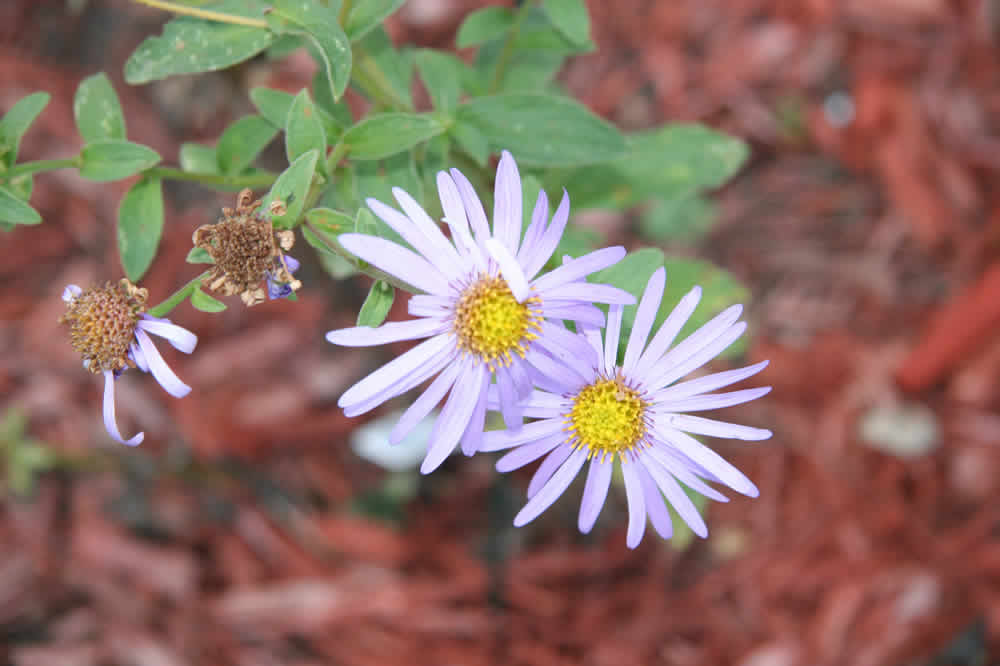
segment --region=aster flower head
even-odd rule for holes
[[[107,283],[102,287],[92,287],[85,290],[74,284],[67,285],[61,297],[67,304],[67,310],[58,321],[69,325],[71,346],[83,356],[83,366],[95,374],[103,374],[105,381],[103,405],[104,424],[110,436],[118,442],[132,446],[140,444],[145,435],[141,432],[129,439],[123,438],[116,424],[114,400],[114,382],[128,367],[136,367],[145,372],[150,372],[162,387],[174,397],[184,397],[192,389],[182,382],[163,360],[149,336],[153,334],[164,338],[174,347],[185,353],[191,353],[197,344],[197,338],[193,333],[162,318],[145,314],[147,291],[136,286],[126,279],[121,279],[118,284]]]
[[[672,343],[700,300],[701,292],[697,286],[684,296],[653,337],[649,338],[664,291],[665,271],[661,268],[652,275],[640,301],[622,362],[618,361],[623,307],[611,306],[603,339],[598,329],[584,326],[578,335],[592,347],[596,364],[582,357],[549,368],[526,403],[526,416],[539,418],[518,431],[486,432],[481,450],[493,451],[512,449],[496,463],[498,471],[509,472],[544,457],[528,487],[528,502],[513,520],[517,527],[533,521],[566,490],[588,460],[589,466],[577,525],[584,534],[592,529],[606,499],[616,459],[622,468],[629,515],[626,544],[632,549],[640,543],[648,518],[663,539],[672,536],[672,523],[663,497],[698,536],[707,537],[707,528],[700,513],[681,485],[718,501],[729,500],[705,481],[720,483],[746,496],[757,497],[758,489],[745,475],[690,434],[747,440],[769,439],[770,431],[687,414],[749,402],[771,391],[769,387],[710,393],[757,374],[768,362],[675,383],[686,375],[702,367],[741,336],[747,324],[738,321],[743,308],[732,305],[671,349]]]
[[[521,427],[523,398],[529,394],[540,368],[555,364],[554,358],[592,357],[592,347],[552,320],[571,319],[601,326],[605,316],[593,303],[630,304],[636,299],[623,290],[582,281],[591,273],[618,262],[626,253],[623,247],[606,248],[569,261],[550,272],[539,275],[561,239],[569,214],[569,200],[566,192],[550,222],[546,192],[540,192],[529,226],[522,237],[522,187],[514,158],[505,150],[497,168],[492,229],[481,203],[469,181],[456,169],[437,173],[438,190],[450,239],[411,196],[397,187],[392,191],[403,212],[371,198],[366,204],[411,246],[412,250],[385,239],[361,234],[342,234],[338,240],[348,251],[422,292],[410,297],[408,310],[416,319],[385,324],[377,328],[357,327],[328,332],[329,342],[347,346],[370,346],[405,340],[427,339],[348,389],[338,402],[348,416],[360,415],[434,377],[429,386],[404,413],[390,435],[390,443],[398,443],[447,395],[447,399],[434,426],[421,471],[426,474],[439,466],[459,443],[468,456],[480,447],[490,384],[494,377],[499,407],[509,428]]]
[[[270,215],[283,213],[283,204],[275,201],[267,214],[259,210],[262,201],[254,200],[251,190],[245,189],[238,194],[236,209],[223,208],[223,217],[214,224],[203,225],[194,231],[192,242],[196,247],[204,249],[214,261],[214,265],[203,282],[209,289],[227,295],[239,294],[242,301],[249,307],[265,300],[287,297],[302,285],[292,275],[299,267],[299,262],[284,253],[294,246],[294,233],[289,230],[274,231]],[[266,282],[266,289],[260,285]]]

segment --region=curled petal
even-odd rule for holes
[[[117,442],[130,446],[135,446],[140,444],[144,438],[144,432],[139,432],[138,434],[127,440],[122,436],[118,428],[116,421],[114,398],[114,384],[115,378],[112,371],[104,371],[105,383],[103,401],[103,418],[105,427],[109,435]]]
[[[195,348],[197,344],[197,336],[183,327],[173,324],[167,320],[153,317],[149,315],[143,315],[137,326],[148,333],[156,335],[165,339],[175,348],[182,352],[190,354]]]
[[[151,373],[164,390],[176,398],[184,397],[191,391],[191,387],[182,382],[168,366],[144,330],[137,327],[135,331],[135,336]]]

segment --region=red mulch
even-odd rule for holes
[[[636,552],[626,550],[621,499],[610,502],[593,536],[582,538],[575,530],[576,499],[566,499],[526,529],[509,527],[523,496],[524,476],[497,477],[489,456],[458,460],[420,482],[413,498],[374,518],[386,474],[351,453],[345,439],[355,425],[334,406],[343,389],[386,356],[331,348],[321,334],[352,319],[363,295],[361,279],[332,284],[308,261],[300,300],[206,315],[183,305],[171,316],[200,335],[192,357],[167,352],[169,361],[196,390],[186,400],[171,400],[150,379],[130,373],[119,383],[118,416],[126,431],[146,430],[148,439],[138,451],[117,447],[102,434],[99,385],[80,365],[57,324],[62,286],[119,277],[113,220],[124,185],[98,185],[64,171],[37,177],[33,199],[46,224],[0,236],[0,417],[14,406],[27,417],[29,434],[63,456],[25,498],[0,489],[0,663],[18,666],[420,664],[756,666],[1000,664],[1000,221],[1000,4],[993,0],[590,0],[597,52],[573,60],[561,75],[572,93],[626,129],[677,120],[704,122],[750,140],[754,156],[746,169],[717,195],[720,221],[698,245],[667,249],[709,258],[736,274],[752,288],[750,360],[772,359],[761,379],[776,386],[772,395],[731,415],[776,432],[770,442],[719,446],[759,484],[762,497],[711,507],[709,539],[679,552],[649,535]],[[54,98],[21,146],[25,159],[62,157],[77,149],[71,105],[76,82],[97,70],[109,71],[123,100],[130,134],[175,162],[180,140],[211,140],[230,119],[248,111],[246,88],[264,83],[294,89],[309,81],[299,62],[249,64],[234,70],[131,89],[120,80],[123,59],[164,17],[121,0],[83,3],[79,15],[66,16],[69,3],[8,0],[0,10],[0,110],[36,89]],[[163,248],[145,283],[156,302],[195,274],[183,260],[194,228],[215,218],[229,198],[171,184]],[[937,446],[925,455],[901,459],[867,445],[859,423],[902,406],[925,405],[938,430]],[[389,25],[396,40],[448,46],[463,13],[482,1],[411,0]],[[610,220],[612,238],[640,246],[631,214]]]

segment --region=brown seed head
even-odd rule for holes
[[[148,293],[146,289],[137,287],[125,278],[117,284],[107,283],[102,287],[90,287],[68,302],[66,312],[60,318],[59,323],[69,323],[71,346],[82,355],[88,369],[96,374],[107,370],[120,371],[132,364],[127,355],[129,347],[134,341],[135,327],[145,309]]]

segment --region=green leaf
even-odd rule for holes
[[[197,287],[190,293],[190,304],[196,309],[204,312],[213,313],[222,311],[226,309],[226,304],[219,300],[207,294]]]
[[[338,22],[337,12],[332,8],[323,6],[314,0],[276,0],[272,11],[268,16],[269,25],[279,34],[302,34],[309,38],[317,50],[335,100],[339,100],[343,94],[349,81],[352,63],[352,52],[350,42]]]
[[[50,94],[42,92],[36,92],[17,101],[0,120],[0,157],[5,165],[10,166],[15,163],[21,138],[48,103],[50,99]]]
[[[161,158],[155,151],[144,145],[121,140],[105,140],[86,144],[81,152],[80,175],[85,178],[100,182],[124,179],[157,164]]]
[[[395,289],[387,283],[381,280],[377,280],[373,284],[366,299],[359,312],[357,320],[357,326],[376,327],[382,324],[390,311],[395,295]]]
[[[262,210],[268,210],[269,204],[274,201],[279,200],[283,202],[287,210],[286,214],[281,216],[275,215],[271,218],[275,228],[290,228],[294,226],[302,212],[315,170],[319,152],[314,149],[307,152],[298,157],[277,179],[269,192],[263,200]]]
[[[259,87],[251,90],[250,95],[251,99],[262,116],[278,129],[284,130],[288,117],[288,113],[295,98],[292,94],[279,90]],[[316,102],[314,107],[322,125],[327,141],[334,139],[340,135],[345,125]],[[326,81],[325,76],[319,76],[319,80]],[[339,108],[343,105],[335,105]]]
[[[317,250],[321,262],[325,270],[336,279],[342,279],[358,273],[357,262],[349,260],[331,248],[340,247],[336,237],[341,234],[355,229],[355,219],[345,214],[328,208],[315,208],[305,213],[310,226],[303,225],[301,229],[306,242]]]
[[[290,163],[305,152],[314,149],[321,155],[326,155],[326,135],[316,107],[312,101],[307,90],[303,89],[295,98],[288,112],[285,128],[286,136],[286,153]]]
[[[488,7],[469,14],[460,26],[456,36],[456,46],[460,49],[478,45],[504,36],[513,24],[514,16],[512,9],[504,7]]]
[[[344,132],[341,140],[349,149],[351,158],[361,160],[381,159],[408,150],[414,146],[444,132],[447,128],[437,115],[429,113],[385,113],[368,116],[358,123]]]
[[[543,0],[542,7],[554,27],[572,43],[583,46],[590,44],[590,19],[586,5],[583,0]]]
[[[78,87],[74,99],[74,115],[79,133],[86,143],[108,139],[125,139],[126,133],[125,122],[119,100],[107,76],[103,72],[91,76],[83,80]]]
[[[33,209],[30,205],[16,196],[14,192],[6,186],[0,184],[0,222],[4,222],[12,224],[26,224],[31,225],[40,223],[42,219],[38,212]]]
[[[669,199],[658,199],[645,211],[640,219],[640,229],[643,235],[652,240],[657,241],[692,242],[707,232],[715,218],[715,211],[712,203],[698,193]]]
[[[504,148],[510,150],[519,164],[527,166],[575,166],[613,160],[625,154],[625,141],[619,131],[575,101],[563,97],[541,94],[505,94],[476,99],[459,106],[456,112],[457,124],[473,126],[485,137],[494,151]]]
[[[359,40],[379,25],[389,16],[396,11],[404,4],[405,0],[359,0],[354,5],[346,21],[345,31],[352,42]]]
[[[421,77],[430,96],[435,109],[446,111],[454,109],[458,102],[461,90],[460,86],[465,66],[463,62],[453,55],[443,52],[430,49],[421,49],[415,53],[415,62]]]
[[[354,218],[344,213],[327,208],[312,208],[306,214],[306,218],[311,225],[318,230],[334,238],[338,235],[353,230],[355,225]]]
[[[147,38],[128,59],[124,68],[126,82],[133,85],[141,84],[175,75],[221,70],[248,59],[263,51],[274,41],[275,35],[267,29],[198,19],[189,17],[180,17],[167,22],[161,36]]]
[[[457,143],[460,148],[472,158],[475,163],[482,167],[486,167],[491,151],[489,143],[484,135],[474,126],[460,123],[456,123],[449,129],[448,134]]]
[[[356,168],[357,184],[358,190],[364,194],[364,198],[374,198],[387,202],[395,201],[391,189],[398,187],[406,191],[417,201],[424,201],[423,190],[423,183],[416,168],[416,163],[412,152],[404,152],[377,162],[358,162]],[[387,226],[385,230],[394,241],[399,236]],[[427,210],[429,214],[434,215],[433,210]]]
[[[219,172],[219,166],[217,155],[216,148],[195,143],[182,143],[179,153],[179,163],[182,170],[195,173],[205,173],[214,174]]]
[[[137,282],[146,272],[154,259],[161,237],[164,220],[164,206],[160,179],[144,178],[135,183],[124,196],[119,206],[117,236],[119,253],[126,276],[132,281]]]
[[[342,130],[353,123],[353,117],[350,109],[345,100],[336,101],[327,78],[322,70],[316,70],[312,80],[312,92],[315,102],[324,114],[328,115],[329,119],[323,119],[327,126],[327,140],[332,144],[332,139],[339,135]]]
[[[628,150],[625,156],[609,164],[577,170],[560,176],[558,183],[550,180],[549,185],[563,185],[573,195],[575,207],[608,207],[622,209],[651,197],[667,200],[689,196],[698,191],[717,187],[726,182],[744,163],[748,155],[747,145],[740,140],[698,125],[677,124],[626,136]]]
[[[253,162],[262,150],[273,140],[277,133],[275,127],[263,117],[258,115],[248,115],[242,117],[227,127],[220,137],[215,151],[219,171],[225,174],[237,174],[241,172]]]
[[[193,247],[189,252],[186,258],[186,263],[199,264],[211,264],[216,263],[205,249],[201,247]]]
[[[396,107],[408,109],[412,107],[412,91],[411,87],[413,68],[410,51],[401,51],[395,48],[384,28],[380,26],[368,33],[364,39],[359,42],[359,57],[356,65],[358,70],[371,78],[378,78],[390,94]]]

